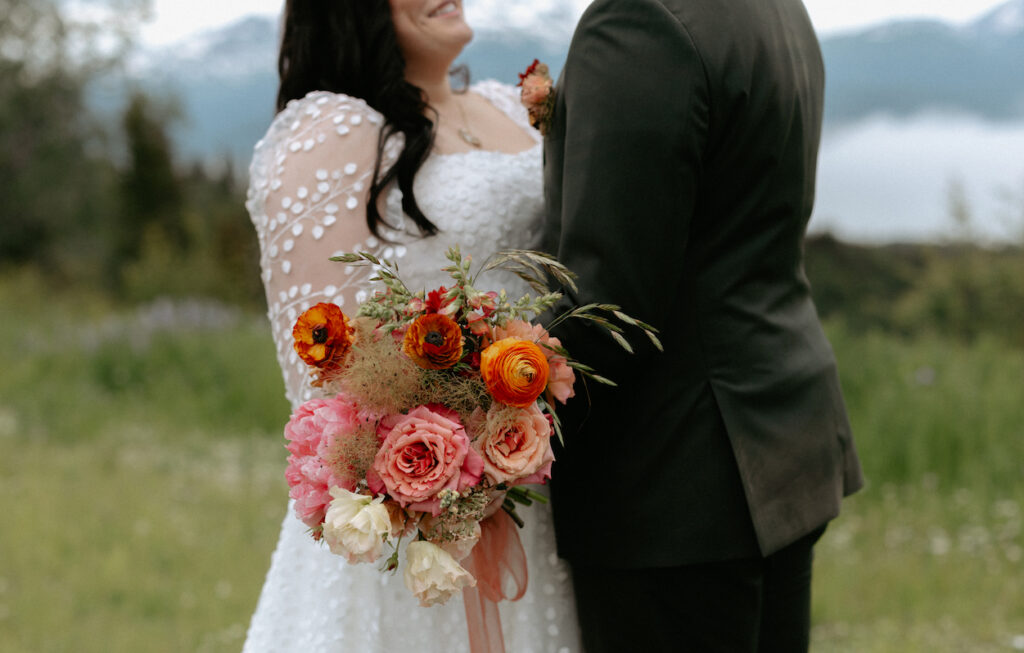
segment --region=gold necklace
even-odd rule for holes
[[[458,134],[463,141],[475,148],[482,148],[482,141],[475,135],[470,130],[467,117],[461,102],[456,98],[456,105],[462,119],[462,126],[458,127]]]

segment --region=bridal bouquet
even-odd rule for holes
[[[401,281],[396,264],[361,252],[334,258],[351,265],[373,265],[383,288],[348,317],[336,304],[319,303],[298,317],[293,330],[295,351],[307,365],[322,396],[298,406],[284,430],[290,454],[286,474],[297,515],[311,530],[312,537],[351,563],[383,562],[383,570],[397,570],[402,538],[411,540],[405,549],[404,580],[423,606],[446,602],[455,593],[480,583],[501,587],[493,562],[519,543],[514,523],[522,526],[516,507],[547,499],[524,486],[548,480],[553,460],[550,437],[561,433],[554,406],[573,397],[577,373],[610,384],[570,356],[556,337],[531,320],[552,308],[561,295],[545,288],[545,274],[571,288],[573,276],[552,257],[519,249],[496,254],[477,274],[497,268],[508,269],[527,281],[539,294],[512,299],[503,291],[478,291],[472,261],[454,248],[448,252],[451,286],[413,293]],[[621,345],[630,348],[619,327],[606,314],[644,331],[657,344],[653,329],[621,313],[614,305],[588,305],[571,310],[555,319],[584,318],[604,326]],[[519,590],[525,590],[525,560]]]

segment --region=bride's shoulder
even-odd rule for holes
[[[389,165],[396,159],[402,143],[401,134],[393,135],[387,142],[382,153],[378,148],[379,133],[385,118],[362,99],[339,93],[314,91],[301,98],[292,100],[275,116],[263,138],[255,144],[249,168],[251,208],[258,208],[266,200],[268,192],[279,188],[296,175],[321,174],[325,169],[360,178],[372,171],[378,156],[384,165]]]
[[[470,87],[471,91],[479,95],[523,127],[528,125],[527,111],[520,101],[520,87],[490,79],[475,83]]]
[[[519,102],[520,89],[516,86],[492,79],[488,79],[472,83],[470,87],[471,91],[493,102]]]
[[[290,143],[292,147],[301,139],[309,138],[311,134],[331,131],[344,135],[354,130],[369,129],[376,131],[384,121],[383,116],[362,99],[344,94],[325,91],[313,91],[301,98],[290,100],[282,110],[275,116],[263,138],[256,145],[257,152],[264,149],[278,146],[283,143]]]

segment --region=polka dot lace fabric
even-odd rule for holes
[[[349,313],[374,290],[371,269],[328,261],[336,253],[364,250],[397,262],[403,279],[412,288],[432,289],[446,282],[444,252],[453,244],[480,261],[500,249],[537,247],[542,206],[541,147],[519,104],[516,88],[488,81],[471,88],[535,136],[535,146],[516,155],[489,151],[431,155],[418,173],[414,187],[420,208],[441,230],[435,237],[421,238],[401,210],[401,193],[394,188],[381,203],[388,228],[376,239],[365,224],[365,206],[383,118],[360,99],[318,91],[287,105],[254,150],[247,205],[261,245],[261,264],[270,321],[287,395],[293,408],[314,395],[303,364],[291,350],[291,327],[298,314],[319,301],[334,301]],[[452,653],[469,650],[461,596],[445,605],[422,609],[404,586],[401,575],[380,574],[375,565],[350,565],[312,540],[289,506],[243,651],[252,653],[301,651],[378,653]],[[500,604],[506,649],[510,653],[565,653],[581,651],[568,567],[556,555],[549,507],[536,504],[523,512],[528,525],[520,532],[529,562],[529,587],[522,600]],[[524,292],[517,278],[485,277],[480,287]],[[400,136],[385,144],[385,165],[393,161],[401,146]]]

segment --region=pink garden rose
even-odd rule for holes
[[[496,327],[494,335],[495,341],[508,337],[516,337],[533,342],[539,345],[547,358],[549,366],[549,377],[547,389],[551,391],[553,396],[563,404],[575,394],[573,387],[575,382],[575,374],[564,356],[557,354],[551,347],[560,348],[561,344],[558,338],[550,336],[546,330],[539,324],[534,324],[521,320],[511,320],[503,327]]]
[[[378,493],[385,491],[402,506],[438,514],[441,504],[435,495],[442,490],[448,489],[460,492],[478,483],[483,469],[483,461],[472,448],[464,428],[455,412],[443,406],[433,404],[428,406],[418,406],[406,415],[389,416],[383,419],[378,431],[383,435],[383,441],[367,478],[371,491]]]
[[[355,482],[347,475],[339,474],[329,465],[325,451],[338,441],[367,428],[368,422],[373,422],[372,417],[360,411],[356,404],[342,394],[334,398],[309,400],[297,408],[285,428],[284,434],[288,441],[287,448],[291,453],[285,475],[290,488],[289,496],[296,500],[295,509],[299,518],[313,529],[323,523],[330,499],[329,487],[342,487],[350,491],[355,489]]]
[[[550,443],[552,428],[549,420],[535,403],[524,409],[512,409],[494,403],[485,417],[479,408],[471,421],[475,428],[473,446],[480,454],[484,462],[484,475],[496,484],[501,483],[516,485],[527,483],[543,483],[550,475],[551,466],[554,458]]]

